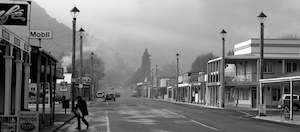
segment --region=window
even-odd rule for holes
[[[264,70],[264,72],[269,73],[273,72],[272,71],[272,64],[270,63],[265,63]]]
[[[296,72],[297,70],[297,63],[293,62],[288,62],[286,66],[286,72]]]

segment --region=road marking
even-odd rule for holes
[[[197,124],[205,127],[216,131],[220,131],[220,130],[214,127],[210,126],[207,125],[200,122],[196,121],[192,119],[189,120]],[[183,115],[169,110],[166,109],[164,110],[170,113],[174,114],[182,118],[188,119],[190,118],[188,118]]]
[[[107,125],[105,126],[107,126],[106,131],[109,132],[110,132],[110,127],[109,122],[108,111],[104,111],[106,112],[106,121]]]
[[[108,105],[108,101],[106,101],[107,106]]]
[[[216,131],[221,131],[219,129],[212,127],[197,121],[191,119],[191,121],[195,123],[205,127]]]

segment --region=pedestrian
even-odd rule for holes
[[[88,130],[89,126],[89,123],[86,121],[85,116],[89,115],[88,114],[87,104],[85,100],[83,100],[81,96],[78,96],[77,99],[77,103],[75,109],[75,116],[77,116],[78,123],[78,127],[75,129],[81,130],[81,121],[79,120],[82,120],[87,127]]]

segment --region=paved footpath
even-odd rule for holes
[[[286,132],[296,132],[300,131],[300,126],[275,123],[253,119],[248,117],[243,113],[225,110],[204,108],[190,105],[180,104],[176,104],[160,101],[156,101],[138,98],[118,98],[117,102],[108,102],[108,103],[100,101],[89,105],[89,114],[88,120],[91,125],[87,131],[84,124],[82,124],[82,131],[93,132],[201,132],[216,132],[220,131],[229,132],[271,132],[275,131]],[[72,120],[71,122],[60,129],[59,131],[63,132],[67,131],[72,132],[76,131],[77,124],[76,120]]]

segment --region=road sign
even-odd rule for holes
[[[47,30],[31,30],[30,33],[30,38],[33,39],[52,39],[52,32]]]

